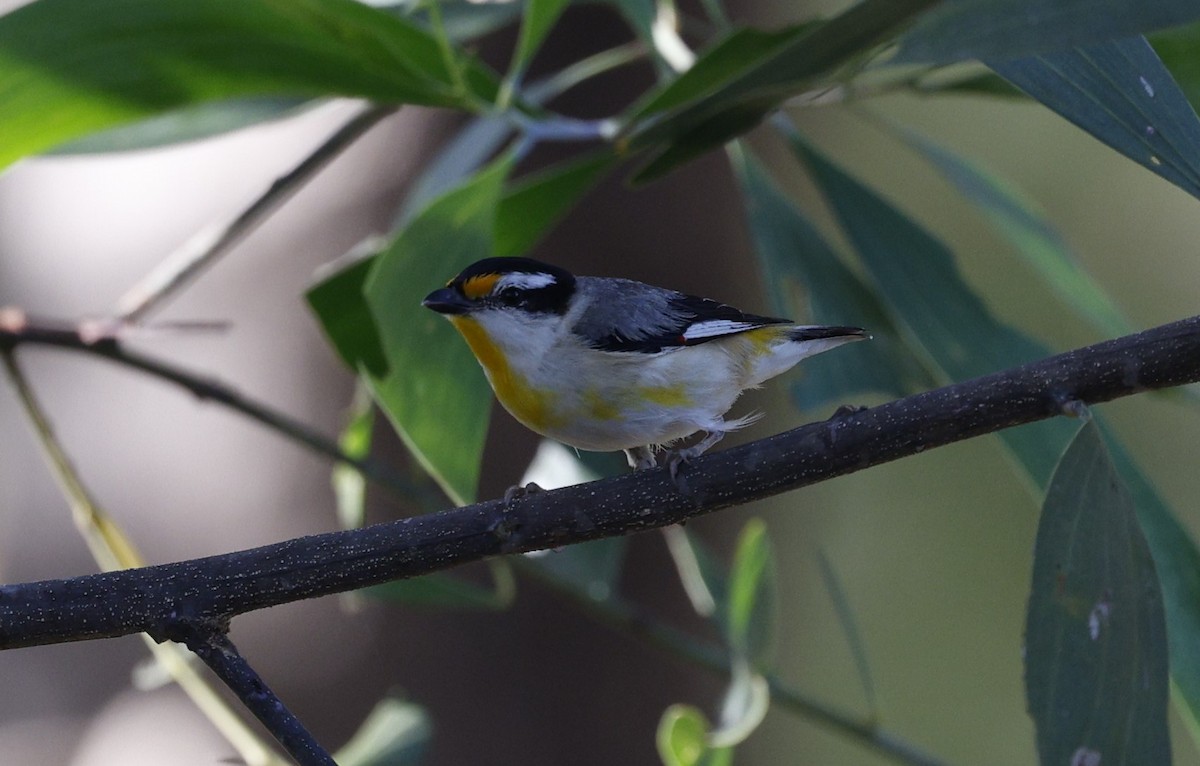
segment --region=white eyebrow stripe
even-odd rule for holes
[[[691,324],[684,332],[682,336],[685,341],[689,341],[739,333],[764,326],[760,323],[729,320],[708,320]]]
[[[519,289],[532,290],[543,288],[553,284],[557,281],[554,276],[544,273],[510,273],[504,275],[498,280],[493,292],[509,287],[514,287]]]

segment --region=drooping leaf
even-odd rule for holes
[[[947,63],[970,59],[1006,60],[1048,51],[1053,51],[1136,35],[1200,19],[1200,6],[1190,0],[948,0],[924,15],[902,39],[896,62]]]
[[[381,243],[368,243],[327,266],[317,283],[306,292],[306,299],[321,324],[322,329],[342,360],[354,371],[363,369],[380,379],[386,375],[388,367],[374,319],[369,310],[363,289],[374,265]]]
[[[719,45],[710,53],[722,66],[710,66],[701,60],[696,65],[705,75],[707,82],[690,81],[684,86],[666,86],[667,95],[650,99],[649,106],[660,99],[671,107],[663,111],[636,110],[625,132],[624,146],[631,150],[655,147],[658,154],[634,177],[639,183],[650,180],[752,128],[784,100],[829,79],[832,74],[855,59],[864,58],[923,11],[936,4],[938,0],[866,0],[824,23],[815,25],[777,45],[762,35],[745,35],[726,45]],[[671,87],[675,88],[682,98],[670,95]]]
[[[790,390],[801,409],[811,409],[833,402],[843,403],[858,394],[871,392],[902,396],[928,380],[900,344],[895,331],[870,287],[845,266],[822,236],[766,174],[761,165],[739,146],[729,152],[746,202],[749,225],[775,313],[781,316],[801,316],[801,320],[821,324],[864,327],[873,335],[870,342],[851,345],[803,366]]]
[[[1200,120],[1173,78],[1144,38],[1132,38],[1008,61],[986,62],[1001,76],[1104,143],[1191,194],[1200,198]]]
[[[1039,524],[1025,634],[1026,689],[1030,712],[1036,725],[1038,749],[1042,764],[1092,763],[1167,764],[1171,762],[1167,720],[1168,674],[1166,630],[1161,593],[1153,561],[1135,515],[1131,498],[1108,454],[1096,425],[1086,422],[1067,449],[1049,484]]]
[[[930,368],[947,382],[985,374],[1048,355],[1047,349],[995,320],[958,273],[948,249],[895,208],[794,137],[793,148],[808,165],[856,247],[871,277],[884,285],[890,311],[925,355]],[[1137,513],[1159,572],[1166,607],[1172,678],[1192,723],[1200,721],[1200,589],[1200,555],[1192,539],[1117,441],[1110,445],[1117,467],[1135,497]],[[1037,485],[1045,487],[1062,451],[1075,435],[1069,420],[1058,418],[1002,431],[998,436]]]
[[[1104,289],[1080,266],[1060,234],[1046,218],[1036,203],[1016,188],[987,170],[945,148],[908,131],[901,131],[899,136],[921,154],[953,184],[964,197],[973,202],[995,227],[1063,300],[1109,338],[1133,333],[1133,328]]]
[[[200,104],[187,107],[129,125],[101,131],[56,147],[49,153],[62,155],[119,152],[148,149],[209,138],[258,124],[287,118],[298,114],[316,102],[308,99],[276,97],[272,98],[244,98]]]
[[[423,761],[431,739],[433,730],[432,723],[424,708],[397,697],[387,697],[378,703],[349,741],[335,753],[335,760],[341,766],[417,766]]]
[[[276,96],[298,98],[351,95],[388,103],[412,103],[470,108],[476,99],[490,100],[496,93],[495,77],[465,55],[453,54],[450,64],[434,37],[416,25],[351,0],[300,0],[284,3],[267,0],[191,0],[181,3],[163,3],[158,0],[38,0],[0,17],[0,166],[80,136],[197,104],[231,98]]]
[[[443,196],[414,218],[375,262],[363,290],[376,325],[388,365],[385,377],[369,377],[375,397],[413,454],[456,502],[469,502],[475,497],[481,456],[491,402],[491,392],[468,347],[444,318],[420,305],[424,297],[469,264],[493,254],[493,226],[504,180],[511,168],[511,158],[503,157],[463,186]]]

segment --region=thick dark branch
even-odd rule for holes
[[[250,610],[413,576],[496,555],[547,548],[676,523],[712,511],[758,499],[999,429],[1059,415],[1074,402],[1095,403],[1143,391],[1200,381],[1200,316],[1141,333],[821,422],[697,459],[684,468],[691,494],[681,495],[664,470],[642,472],[525,497],[509,505],[496,501],[360,529],[306,537],[240,552],[153,567],[0,587],[0,648],[117,636],[141,631],[165,639],[190,625],[217,622]]]

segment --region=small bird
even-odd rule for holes
[[[681,463],[700,455],[727,434],[756,420],[757,414],[726,421],[724,417],[742,392],[784,372],[805,358],[868,336],[858,327],[795,325],[788,320],[748,314],[719,302],[626,279],[573,275],[564,269],[527,258],[502,257],[477,261],[425,298],[422,305],[446,316],[468,343],[501,404],[522,424],[538,433],[584,451],[623,451],[634,469],[655,468],[657,450],[701,431],[705,435],[691,447],[669,453],[672,479]]]

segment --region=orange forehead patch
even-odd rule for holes
[[[481,274],[469,278],[463,283],[462,288],[463,293],[468,299],[475,300],[491,294],[492,290],[496,283],[500,278],[500,274]]]

